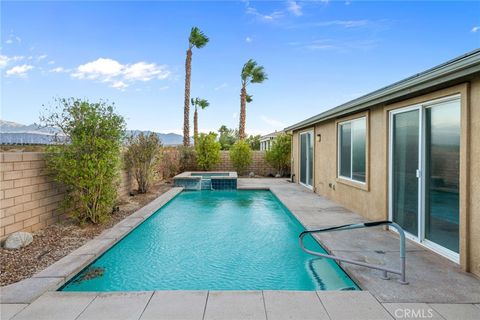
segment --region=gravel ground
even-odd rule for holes
[[[60,222],[33,233],[34,241],[28,246],[18,250],[12,250],[0,249],[0,286],[4,286],[25,279],[42,270],[81,246],[99,234],[106,229],[110,228],[117,223],[171,188],[170,184],[161,183],[152,187],[150,191],[146,194],[140,194],[127,197],[119,204],[120,210],[112,215],[112,217],[107,223],[100,225],[88,225],[81,227],[69,221]]]

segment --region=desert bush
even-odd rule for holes
[[[104,102],[93,103],[83,100],[72,98],[68,99],[58,99],[56,108],[41,118],[42,123],[47,126],[61,129],[62,136],[57,145],[50,146],[47,150],[46,164],[48,169],[53,175],[54,180],[65,186],[67,194],[62,205],[72,213],[70,214],[82,224],[86,222],[99,223],[108,220],[117,197],[117,190],[121,157],[121,146],[124,135],[125,122],[123,118],[114,112],[113,106]]]
[[[157,163],[160,159],[161,153],[160,153],[162,145],[158,135],[152,132],[146,136],[143,132],[137,135],[133,135],[128,138],[127,147],[124,156],[126,168],[132,173],[137,182],[139,193],[146,193],[157,176],[156,167]]]
[[[178,148],[179,156],[179,160],[180,172],[190,171],[194,171],[197,170],[198,165],[197,164],[197,153],[195,148],[190,146],[182,146]]]
[[[250,145],[247,141],[243,140],[238,140],[232,147],[229,152],[230,157],[232,164],[239,174],[244,174],[251,164],[252,162],[252,151]]]
[[[161,161],[159,163],[158,170],[162,176],[163,179],[169,179],[180,173],[180,155],[178,149],[174,148],[163,148]]]
[[[282,177],[290,171],[291,161],[291,143],[292,137],[288,134],[279,134],[273,142],[270,150],[266,151],[266,160],[270,165],[276,169]]]
[[[220,152],[221,146],[217,139],[217,134],[212,132],[208,134],[199,134],[195,148],[197,155],[197,161],[198,167],[202,170],[211,170],[215,164],[217,164],[220,160]]]

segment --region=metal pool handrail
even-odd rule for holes
[[[384,271],[381,278],[386,280],[389,279],[388,272],[400,275],[400,279],[398,281],[402,284],[408,284],[405,273],[406,267],[405,237],[405,234],[402,228],[394,222],[386,220],[384,221],[379,221],[344,225],[314,230],[307,230],[302,232],[299,236],[300,245],[303,251],[310,254],[321,257],[335,260],[339,262],[344,262]],[[304,247],[303,238],[308,234],[326,232],[347,230],[371,227],[379,226],[380,225],[388,225],[394,227],[398,232],[400,236],[400,262],[401,266],[399,270],[381,267],[382,266],[367,263],[346,258],[343,258],[332,255],[312,251]]]

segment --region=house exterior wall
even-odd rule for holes
[[[315,125],[314,172],[314,192],[333,200],[371,220],[379,220],[388,219],[388,131],[388,118],[390,110],[401,108],[455,94],[461,94],[461,135],[460,168],[460,262],[461,268],[480,276],[480,77],[475,80],[391,104],[387,105],[378,105],[366,110],[341,118],[322,121]],[[337,178],[337,122],[352,118],[367,114],[367,171],[367,182],[364,186]],[[297,175],[295,180],[298,184],[299,162],[299,133],[307,129],[293,131],[292,158],[292,171]],[[317,134],[322,138],[317,140]]]
[[[44,158],[45,153],[37,152],[6,152],[0,154],[0,239],[18,231],[26,231],[31,232],[41,229],[66,217],[65,211],[61,210],[60,205],[65,195],[64,189],[47,174]],[[136,187],[136,183],[131,175],[126,172],[122,172],[118,193],[120,197],[126,195]]]

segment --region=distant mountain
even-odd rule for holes
[[[167,146],[178,145],[182,145],[183,141],[183,136],[178,134],[172,133],[160,133],[154,132],[157,134],[161,141],[163,145],[169,145]],[[135,136],[141,133],[147,134],[147,135],[151,133],[152,131],[131,130],[127,130],[126,135],[128,136],[133,135]],[[193,139],[190,140],[193,141]]]
[[[37,124],[25,125],[9,121],[0,120],[0,144],[49,144],[53,143],[55,134],[61,135],[58,128],[45,128]],[[183,141],[183,136],[173,133],[156,133],[159,137],[163,145],[181,145]],[[127,130],[127,135],[136,135],[142,133],[147,134],[152,131]]]

